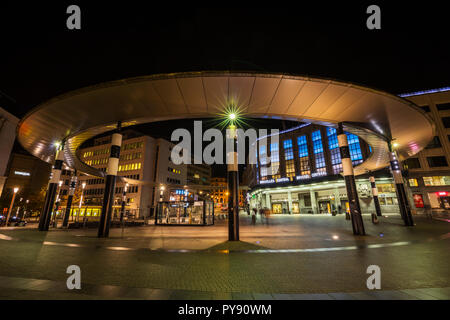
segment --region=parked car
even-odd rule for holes
[[[27,221],[20,218],[21,217],[12,216],[14,217],[10,217],[8,225],[11,226],[26,226],[27,222]],[[5,225],[7,217],[3,215],[0,215],[0,225]]]

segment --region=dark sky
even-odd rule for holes
[[[201,8],[190,6],[181,6],[176,2],[168,2],[166,7],[155,6],[155,1],[109,1],[103,3],[99,1],[58,1],[51,5],[41,1],[26,2],[16,1],[2,1],[0,5],[1,60],[0,89],[17,103],[1,100],[2,105],[19,116],[37,104],[60,93],[100,82],[147,74],[202,70],[252,70],[272,72],[282,72],[347,80],[396,93],[449,85],[450,63],[448,11],[442,2],[401,2],[397,7],[381,3],[382,30],[370,30],[366,28],[366,8],[371,2],[353,4],[340,1],[332,5],[321,1],[316,5],[307,6],[301,0],[296,7],[280,3],[281,7],[264,7],[261,3],[227,2],[232,6]],[[66,9],[69,4],[78,4],[82,11],[82,30],[76,31],[66,29]]]
[[[381,89],[395,94],[429,88],[449,86],[450,65],[449,14],[443,2],[424,1],[412,2],[395,1],[397,6],[380,2],[361,2],[354,4],[341,1],[327,2],[315,1],[316,5],[306,5],[306,1],[296,1],[296,6],[277,1],[278,7],[261,6],[262,2],[227,2],[230,7],[195,7],[193,2],[186,2],[189,6],[170,1],[161,1],[166,7],[155,6],[155,1],[73,1],[44,2],[0,1],[0,105],[19,117],[38,104],[61,93],[101,82],[148,74],[205,70],[248,70],[317,76],[353,82]],[[374,3],[381,6],[382,30],[367,30],[366,25],[366,7]],[[81,6],[82,30],[66,29],[66,7],[72,3]]]

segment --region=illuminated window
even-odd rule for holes
[[[291,177],[295,176],[295,166],[293,158],[292,160],[287,160],[286,163],[286,177]]]
[[[297,142],[299,151],[300,169],[300,174],[303,175],[309,175],[310,173],[310,169],[308,153],[307,140],[305,135],[297,137]]]
[[[271,176],[277,176],[272,178],[280,178],[277,175],[279,171],[279,152],[278,143],[272,143],[271,145],[270,143],[271,162]]]
[[[338,142],[336,129],[334,128],[327,128],[327,133],[328,141],[331,157],[331,162],[334,174],[339,174],[342,170],[342,164],[340,152]]]
[[[393,193],[397,192],[395,190],[394,184],[390,184],[388,183],[386,184],[378,184],[377,187],[379,193]]]
[[[284,152],[285,152],[286,177],[291,177],[295,176],[295,167],[293,149],[292,140],[290,139],[288,140],[284,140],[283,143]]]
[[[325,168],[325,159],[322,140],[320,129],[316,131],[312,132],[313,150],[315,157],[315,161],[316,167],[317,169],[324,168]],[[324,170],[317,170],[318,172]]]
[[[418,186],[418,182],[417,179],[409,179],[409,185],[412,187],[416,187]]]
[[[292,141],[290,138],[289,140],[285,140],[283,143],[284,150],[285,154],[285,160],[292,160],[294,158],[293,153],[293,148]]]
[[[279,162],[279,152],[278,143],[273,143],[271,144],[270,145],[271,161],[274,162]]]
[[[351,159],[354,165],[358,164],[363,162],[363,158],[359,140],[358,136],[355,135],[350,133],[346,133],[350,152]]]
[[[425,186],[439,186],[450,185],[450,176],[433,176],[431,177],[423,177],[423,179]]]
[[[260,164],[262,165],[266,165],[267,163],[267,158],[266,147],[267,146],[263,145],[261,146],[260,147]]]

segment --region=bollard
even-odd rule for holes
[[[374,224],[378,224],[379,222],[376,214],[374,213],[371,214],[372,219],[372,223]]]

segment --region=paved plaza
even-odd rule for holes
[[[388,299],[450,299],[450,250],[450,220],[433,220],[415,216],[416,227],[405,227],[398,215],[382,217],[377,225],[372,224],[369,216],[364,216],[367,236],[353,236],[350,221],[345,220],[345,216],[272,216],[266,222],[259,217],[253,225],[250,216],[241,213],[240,224],[241,242],[227,242],[227,221],[218,219],[215,226],[194,227],[188,226],[152,226],[112,229],[109,239],[98,239],[96,229],[55,230],[40,232],[32,228],[0,228],[0,299],[7,299]],[[66,267],[77,264],[81,269],[81,290],[67,290],[66,285]],[[366,286],[367,275],[366,270],[369,265],[378,265],[381,270],[381,290],[368,290]]]

